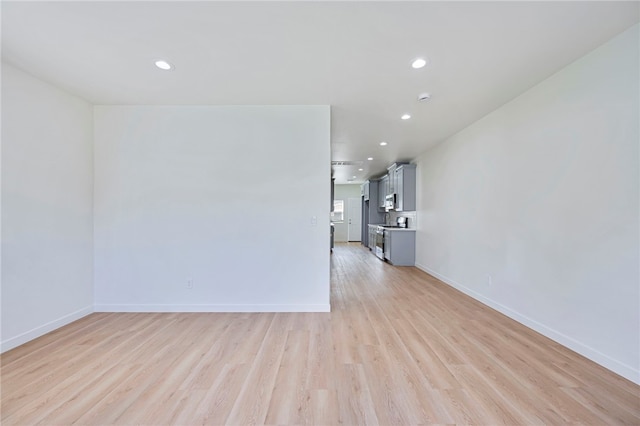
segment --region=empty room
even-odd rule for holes
[[[1,159],[0,422],[4,425],[249,425],[426,425],[640,424],[640,3],[636,1],[505,2],[459,1],[266,1],[1,1]]]

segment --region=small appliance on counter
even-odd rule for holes
[[[396,224],[394,225],[380,225],[380,227],[387,228],[408,228],[408,218],[406,217],[397,217],[396,220]]]

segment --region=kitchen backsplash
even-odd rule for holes
[[[408,228],[415,229],[417,228],[416,217],[417,219],[416,211],[407,211],[401,212],[391,211],[388,213],[388,217],[386,223],[390,225],[396,225],[396,217],[407,217]]]

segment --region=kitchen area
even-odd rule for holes
[[[387,168],[387,174],[375,179],[369,179],[361,185],[361,193],[362,217],[361,223],[362,231],[362,245],[369,248],[373,255],[395,266],[415,266],[416,209],[416,166],[408,163],[395,163]]]

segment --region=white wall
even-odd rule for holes
[[[334,242],[348,242],[348,224],[347,220],[348,212],[348,198],[357,198],[361,200],[361,184],[336,184],[335,187],[334,200],[344,200],[344,205],[345,209],[344,214],[344,222],[334,222],[335,227]]]
[[[92,312],[93,299],[92,196],[92,105],[3,63],[2,70],[2,331],[1,343],[3,352]]]
[[[328,106],[164,106],[95,106],[95,311],[329,311],[329,280],[330,114]],[[187,280],[193,280],[193,289],[187,289]]]
[[[420,267],[480,300],[635,382],[640,382],[639,203],[639,110],[638,25],[631,29],[531,89],[519,97],[418,158],[418,211],[417,262]]]

